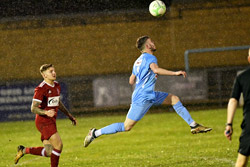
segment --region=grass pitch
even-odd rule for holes
[[[223,134],[226,120],[226,109],[220,109],[216,110],[196,111],[191,112],[193,119],[200,123],[213,128],[212,132],[194,135],[190,133],[190,127],[174,112],[152,114],[153,112],[146,114],[142,120],[129,132],[102,136],[95,140],[86,148],[83,147],[83,141],[90,127],[99,128],[117,122],[123,122],[125,118],[126,114],[109,116],[110,115],[77,118],[79,124],[74,128],[69,120],[57,120],[58,129],[64,144],[63,151],[60,158],[60,162],[59,166],[64,167],[162,167],[233,167],[236,160],[238,145],[238,141],[241,130],[240,125],[242,118],[242,109],[238,109],[235,116],[234,125],[234,132],[233,139],[231,143],[227,141]],[[0,167],[7,167],[14,166],[14,160],[17,146],[21,144],[30,147],[42,146],[39,133],[36,129],[34,121],[27,121],[23,122],[12,122],[0,123]],[[50,159],[42,157],[30,155],[25,155],[16,166],[25,167],[35,167],[50,166]]]

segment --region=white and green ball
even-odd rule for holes
[[[151,14],[152,15],[156,17],[158,17],[164,15],[166,11],[166,7],[165,3],[160,0],[155,0],[151,2],[149,6],[149,10]]]

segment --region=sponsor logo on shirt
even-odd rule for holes
[[[56,96],[54,97],[48,97],[48,102],[47,106],[50,107],[54,107],[59,106],[59,100],[60,96]]]
[[[136,61],[135,66],[140,66],[142,62],[142,59],[140,59]]]

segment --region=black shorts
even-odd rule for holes
[[[238,152],[243,155],[248,156],[250,156],[250,134],[242,133],[242,135],[240,137],[239,142],[240,140],[239,148]]]

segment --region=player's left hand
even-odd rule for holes
[[[185,71],[177,71],[176,74],[177,76],[182,75],[183,75],[183,76],[185,79],[187,75]]]
[[[72,121],[72,125],[74,125],[74,127],[77,123],[76,117],[75,119],[72,115],[69,119]]]

